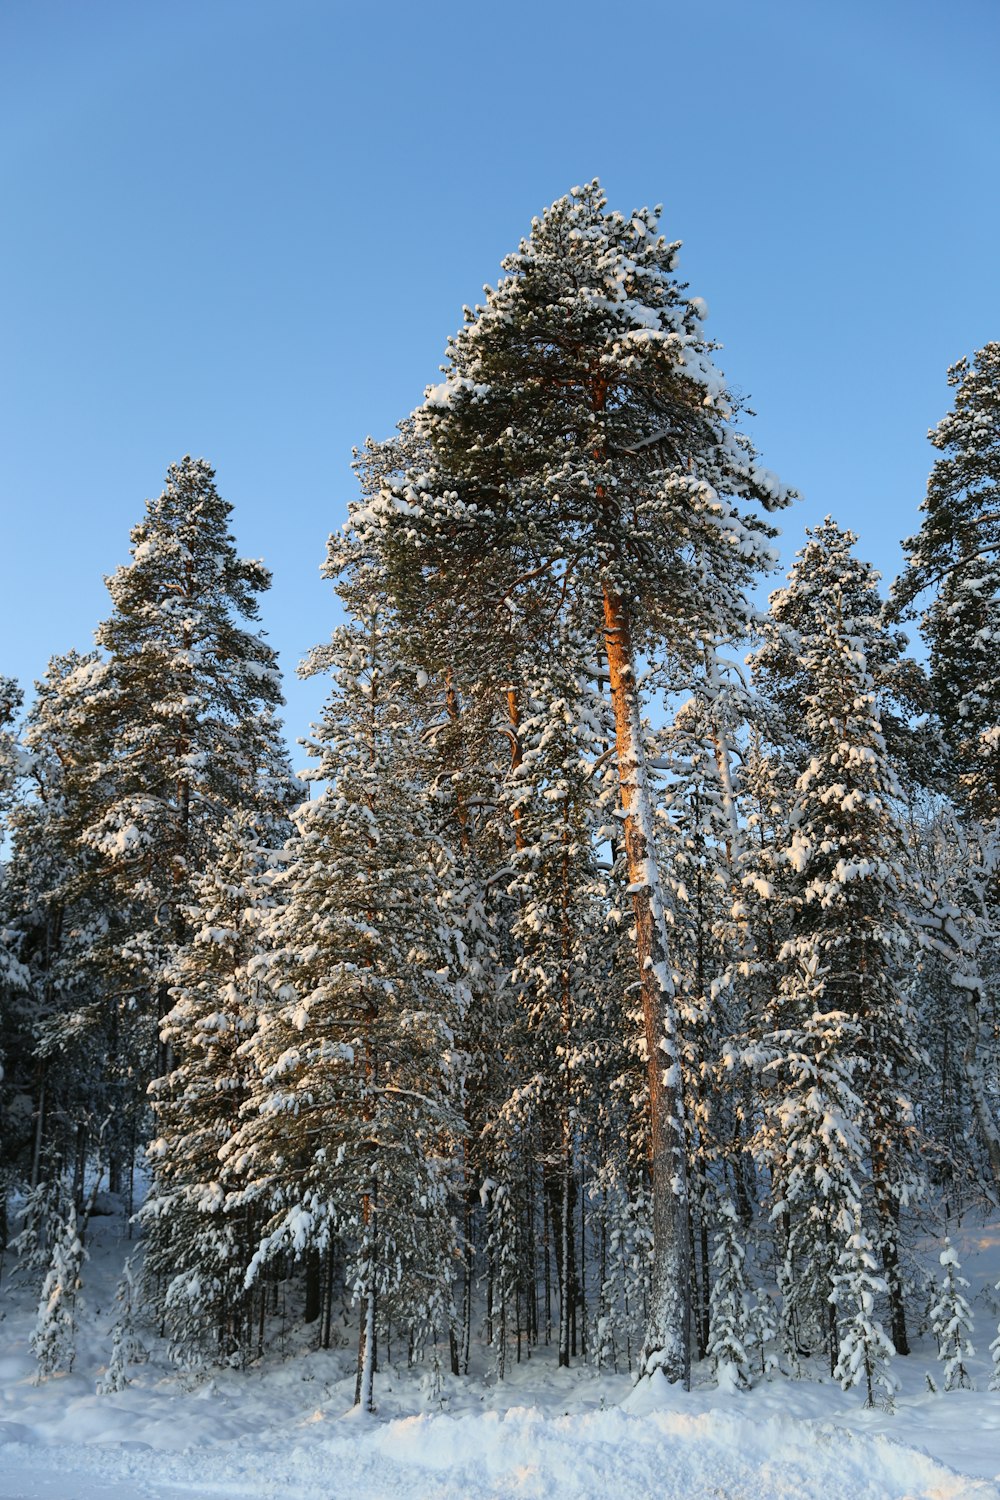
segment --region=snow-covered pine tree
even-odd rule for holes
[[[737,802],[735,760],[730,746],[740,725],[746,695],[738,675],[734,685],[724,681],[715,644],[709,643],[689,683],[690,694],[656,738],[658,766],[666,777],[660,793],[658,846],[670,902],[670,920],[677,988],[688,1144],[693,1300],[697,1352],[703,1357],[709,1353],[712,1268],[710,1244],[722,1176],[728,1176],[749,1225],[744,1126],[748,1075],[734,1041],[745,1029],[745,988],[733,982],[754,949],[739,901],[744,839]]]
[[[76,1321],[83,1263],[87,1256],[78,1226],[76,1208],[70,1204],[61,1229],[53,1245],[50,1266],[43,1285],[35,1328],[30,1339],[30,1345],[39,1364],[35,1381],[39,1382],[60,1371],[71,1372],[75,1356]]]
[[[972,1383],[964,1362],[976,1353],[970,1339],[974,1321],[972,1311],[963,1293],[970,1283],[961,1274],[959,1257],[947,1236],[939,1259],[944,1271],[937,1299],[930,1309],[931,1327],[938,1344],[938,1357],[944,1367],[944,1390],[949,1391],[955,1388],[972,1388]]]
[[[510,646],[502,632],[477,629],[474,615],[461,611],[447,615],[432,590],[416,601],[403,597],[392,611],[393,652],[404,676],[409,671],[409,713],[421,732],[413,738],[415,780],[424,790],[428,823],[445,852],[450,871],[448,920],[455,933],[468,1000],[456,1046],[465,1058],[464,1122],[456,1207],[463,1229],[461,1318],[451,1350],[452,1373],[468,1373],[475,1291],[481,1279],[490,1287],[489,1304],[501,1293],[489,1257],[500,1252],[497,1233],[513,1230],[526,1210],[525,1194],[483,1194],[483,1183],[510,1181],[509,1163],[489,1126],[508,1091],[507,1063],[514,1044],[513,988],[508,981],[517,952],[511,933],[516,909],[507,893],[514,839],[499,791],[512,763],[510,706],[517,693],[510,688]],[[326,571],[350,615],[364,617],[376,595],[390,605],[385,563],[350,527],[329,537]],[[364,495],[375,499],[387,483],[400,481],[426,449],[408,421],[390,443],[368,443],[355,462]],[[304,669],[315,672],[335,665],[325,644],[313,650]],[[518,1229],[525,1249],[533,1236]],[[509,1272],[511,1254],[502,1251]]]
[[[170,970],[172,1008],[164,1019],[161,1033],[176,1066],[151,1086],[157,1136],[147,1149],[154,1180],[140,1214],[145,1240],[144,1279],[153,1311],[169,1333],[176,1356],[188,1362],[204,1356],[243,1361],[256,1349],[255,1291],[245,1287],[246,1268],[256,1248],[254,1216],[249,1208],[227,1210],[227,1203],[244,1185],[229,1161],[220,1161],[253,1088],[251,1047],[263,985],[256,975],[263,946],[262,927],[275,903],[272,878],[277,849],[291,831],[282,821],[237,812],[218,836],[213,865],[195,880],[192,905],[184,913],[191,936]]]
[[[604,727],[601,702],[586,681],[573,674],[571,649],[509,693],[508,713],[513,751],[509,778],[499,797],[513,835],[513,876],[507,888],[516,913],[511,932],[519,948],[510,979],[517,1001],[513,1047],[508,1046],[507,1093],[485,1131],[509,1170],[530,1178],[538,1166],[552,1233],[559,1300],[558,1361],[567,1366],[578,1345],[578,1309],[583,1250],[580,1244],[578,1174],[582,1166],[584,1123],[606,1047],[606,992],[609,980],[605,881],[598,867],[596,837],[600,814],[593,773]],[[523,1264],[520,1279],[527,1285],[535,1267]]]
[[[107,580],[114,611],[95,632],[104,656],[90,724],[92,805],[82,840],[99,858],[95,876],[105,902],[126,913],[126,931],[107,944],[102,962],[120,969],[115,988],[133,996],[134,1011],[145,1023],[145,1035],[131,1075],[143,1093],[151,1078],[170,1070],[170,1058],[158,1030],[169,1007],[169,966],[191,937],[184,913],[191,903],[193,875],[212,864],[217,835],[235,809],[271,811],[275,798],[297,800],[297,794],[275,787],[279,737],[272,712],[282,699],[275,653],[257,628],[259,594],[270,586],[270,575],[261,562],[239,558],[230,526],[232,507],[218,493],[213,469],[203,460],[186,457],[169,469],[164,489],[131,532],[131,559]]]
[[[373,590],[367,616],[337,631],[326,658],[335,671],[334,689],[314,738],[317,777],[327,782],[320,796],[299,808],[271,931],[272,952],[266,973],[273,992],[250,1046],[259,1078],[239,1131],[223,1158],[247,1183],[232,1205],[260,1215],[263,1223],[251,1276],[277,1254],[303,1255],[338,1242],[346,1257],[347,1283],[360,1308],[356,1403],[372,1410],[377,1335],[389,1316],[420,1345],[429,1331],[453,1331],[452,1284],[460,1249],[450,1203],[450,1172],[462,1126],[463,1061],[454,1044],[464,1000],[453,976],[454,950],[446,912],[447,872],[413,768],[418,759],[408,701],[411,674],[399,668],[391,653],[391,624]]]
[[[534,221],[530,236],[503,264],[504,276],[449,344],[445,381],[428,391],[414,424],[428,458],[353,509],[350,525],[383,560],[389,588],[405,608],[466,625],[477,639],[509,633],[514,647],[509,678],[518,681],[516,654],[535,638],[549,640],[555,626],[591,640],[606,662],[615,725],[620,797],[646,1047],[655,1255],[645,1366],[686,1380],[689,1364],[685,1146],[676,1020],[663,890],[655,856],[654,811],[642,731],[643,700],[636,668],[640,657],[689,656],[706,636],[734,635],[756,572],[770,564],[769,527],[753,506],[780,506],[789,495],[757,462],[700,330],[705,308],[675,278],[677,247],[664,241],[655,212],[611,213],[596,181],[560,200]]]
[[[834,1376],[846,1391],[864,1380],[867,1406],[874,1407],[877,1391],[882,1390],[885,1403],[891,1403],[898,1385],[890,1373],[889,1365],[896,1352],[875,1315],[876,1298],[888,1290],[885,1278],[878,1273],[878,1262],[859,1216],[841,1254],[832,1295],[841,1314],[839,1331],[840,1341]]]
[[[9,818],[10,857],[2,892],[2,920],[19,957],[22,986],[10,1006],[5,1029],[10,1086],[21,1106],[2,1137],[13,1166],[33,1192],[48,1181],[51,1197],[59,1197],[59,1178],[68,1174],[80,1205],[86,1156],[96,1139],[95,1123],[106,1121],[118,1093],[113,1037],[128,1028],[115,1006],[104,1002],[106,992],[93,960],[94,950],[116,926],[115,908],[95,901],[86,880],[95,858],[79,844],[87,816],[90,776],[82,728],[93,705],[93,684],[99,669],[96,656],[71,653],[51,659],[24,723],[20,753],[23,791]],[[104,1129],[103,1146],[113,1155],[116,1135]]]
[[[1000,628],[1000,343],[991,342],[950,368],[947,381],[954,391],[953,408],[928,435],[939,454],[929,475],[919,533],[905,541],[906,568],[893,587],[892,603],[897,614],[918,614],[928,648],[932,697],[946,748],[940,773],[968,826],[963,836],[973,856],[967,890],[959,900],[944,901],[961,909],[965,954],[958,966],[963,981],[971,981],[965,1004],[964,1082],[976,1128],[992,1174],[994,1192],[1000,1182],[1000,1141],[995,1098],[990,1100],[987,1080],[996,1076],[1000,1055],[992,1019],[1000,957],[1000,892],[996,834],[1000,805],[1000,685],[996,665]]]
[[[716,1210],[716,1242],[711,1261],[715,1273],[710,1296],[710,1327],[708,1353],[713,1362],[718,1384],[733,1389],[744,1389],[750,1385],[749,1349],[752,1343],[752,1310],[744,1268],[745,1250],[740,1241],[739,1224],[735,1210],[729,1200],[722,1200]]]
[[[996,849],[992,832],[979,822],[962,818],[952,803],[936,797],[913,824],[912,847],[919,870],[918,936],[921,955],[915,998],[920,1034],[925,1040],[926,1055],[921,1077],[920,1110],[934,1182],[943,1186],[957,1211],[961,1192],[1000,1189],[1000,1060],[993,998],[1000,954],[1000,911],[993,899]]]
[[[993,342],[955,364],[948,372],[948,382],[955,390],[954,407],[928,436],[940,454],[929,476],[920,531],[904,543],[907,567],[893,588],[896,611],[915,610],[919,598],[930,596],[921,616],[921,626],[930,650],[930,673],[936,709],[948,748],[952,782],[959,801],[972,816],[994,823],[1000,811],[1000,679],[995,668],[1000,637],[1000,343]]]
[[[790,893],[789,934],[778,957],[783,973],[768,1024],[764,1142],[779,1213],[789,1225],[783,1278],[788,1312],[815,1307],[833,1371],[838,1358],[833,1310],[845,1283],[837,1281],[840,1255],[861,1224],[872,1236],[888,1286],[894,1346],[907,1353],[903,1292],[898,1263],[898,1218],[921,1182],[905,1088],[919,1061],[909,1005],[907,967],[912,945],[911,896],[895,779],[880,722],[879,699],[889,705],[903,641],[884,629],[873,570],[851,555],[855,538],[828,519],[809,534],[783,589],[775,592],[754,663],[758,678],[779,705],[796,706],[800,721],[798,773],[785,858],[797,876]]]
[[[137,1273],[133,1256],[129,1256],[125,1261],[116,1294],[119,1311],[111,1327],[112,1348],[105,1374],[96,1384],[96,1395],[115,1394],[127,1388],[130,1381],[130,1367],[145,1360],[147,1352],[135,1330],[135,1319],[140,1300],[141,1275]]]
[[[10,1044],[17,1025],[15,1018],[28,986],[28,976],[17,955],[17,934],[9,920],[9,861],[0,865],[0,1273],[8,1241],[8,1202],[11,1186],[16,1174],[16,1150],[11,1150],[11,1142],[24,1131],[24,1120],[16,1121],[18,1092],[10,1075]],[[15,798],[21,764],[14,721],[22,700],[20,689],[12,678],[0,676],[0,842],[8,838],[8,820]]]

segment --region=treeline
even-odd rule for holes
[[[0,791],[9,846],[0,895],[0,1196],[7,1255],[47,1279],[37,1344],[43,1371],[67,1357],[88,1180],[131,1201],[134,1164],[145,1148],[151,1187],[138,1212],[144,1259],[135,1299],[185,1361],[258,1358],[280,1305],[329,1344],[350,1305],[358,1322],[357,1401],[370,1408],[380,1349],[467,1374],[473,1341],[484,1338],[498,1375],[541,1343],[572,1359],[688,1381],[693,1356],[736,1385],[815,1356],[845,1385],[888,1396],[928,1288],[910,1245],[928,1216],[995,1199],[1000,1179],[996,1006],[998,918],[1000,344],[953,368],[954,408],[931,436],[938,453],[906,569],[885,606],[876,576],[832,518],[814,529],[766,614],[752,600],[773,559],[773,514],[794,498],[759,462],[702,331],[703,304],[687,295],[655,213],[612,214],[595,182],[548,208],[448,348],[445,377],[391,439],[357,455],[361,491],[326,565],[348,618],[304,668],[331,674],[332,692],[311,741],[313,797],[291,775],[277,720],[280,678],[257,621],[267,570],[239,559],[211,468],[185,457],[132,534],[131,561],[108,580],[113,606],[90,654],[55,657],[24,716],[15,684],[4,683]],[[949,1384],[965,1380],[968,1313],[952,1251],[931,1311]],[[909,659],[898,622],[920,611],[928,665]],[[132,1337],[120,1326],[117,1377]]]

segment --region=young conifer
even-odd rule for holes
[[[192,935],[170,970],[172,1007],[164,1019],[161,1033],[176,1066],[151,1086],[157,1136],[147,1148],[154,1179],[141,1212],[145,1240],[144,1285],[152,1291],[152,1308],[169,1333],[176,1354],[188,1362],[205,1355],[243,1361],[255,1348],[254,1294],[245,1287],[245,1271],[256,1248],[254,1220],[249,1210],[227,1208],[244,1184],[224,1154],[254,1085],[251,1051],[263,986],[255,974],[263,947],[262,927],[275,904],[272,879],[275,848],[289,831],[281,823],[238,812],[219,835],[214,864],[194,882],[194,901],[184,914]]]
[[[949,1391],[955,1388],[972,1388],[972,1383],[964,1362],[976,1353],[971,1340],[974,1319],[970,1306],[963,1293],[970,1283],[961,1275],[960,1261],[948,1237],[940,1256],[940,1263],[944,1270],[936,1302],[930,1309],[931,1327],[938,1343],[938,1357],[944,1367],[944,1390]]]
[[[315,738],[322,794],[299,808],[271,931],[272,952],[265,972],[273,994],[250,1046],[259,1079],[225,1159],[247,1182],[234,1203],[262,1215],[263,1223],[251,1274],[280,1252],[301,1255],[339,1244],[347,1260],[347,1283],[360,1309],[356,1403],[372,1411],[377,1335],[389,1316],[421,1345],[429,1331],[453,1331],[452,1282],[459,1249],[449,1201],[452,1156],[461,1133],[462,1061],[455,1043],[463,997],[451,974],[454,955],[445,906],[447,871],[421,795],[411,778],[415,757],[407,704],[410,678],[393,661],[388,619],[376,593],[364,618],[337,631],[329,655],[336,683]]]
[[[36,1324],[29,1343],[38,1361],[37,1383],[60,1371],[70,1372],[74,1362],[78,1305],[83,1263],[87,1256],[78,1227],[75,1205],[66,1209],[66,1217],[54,1242],[49,1269],[43,1284]]]

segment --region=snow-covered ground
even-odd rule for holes
[[[953,1232],[977,1315],[974,1390],[932,1394],[926,1376],[940,1377],[928,1339],[896,1367],[902,1385],[894,1413],[863,1410],[862,1398],[827,1381],[773,1377],[743,1396],[717,1391],[705,1371],[691,1394],[580,1368],[559,1372],[545,1351],[516,1367],[504,1384],[447,1378],[436,1396],[425,1373],[391,1367],[377,1379],[378,1417],[365,1419],[352,1412],[350,1329],[340,1350],[295,1353],[289,1341],[257,1370],[213,1372],[200,1379],[172,1371],[159,1355],[135,1369],[133,1383],[120,1394],[97,1396],[94,1385],[108,1360],[114,1289],[121,1263],[120,1221],[93,1220],[77,1359],[73,1373],[34,1385],[35,1362],[28,1346],[35,1309],[15,1287],[0,1292],[0,1500],[203,1500],[207,1497],[280,1497],[284,1500],[379,1500],[404,1496],[411,1500],[562,1500],[702,1500],[967,1500],[1000,1499],[1000,1392],[988,1392],[988,1346],[997,1324],[983,1293],[1000,1271],[1000,1224]]]

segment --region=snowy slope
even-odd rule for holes
[[[94,1383],[107,1358],[114,1286],[122,1255],[113,1221],[96,1222],[85,1284],[90,1307],[82,1319],[75,1372],[36,1386],[28,1343],[33,1313],[27,1297],[9,1289],[0,1297],[0,1500],[206,1500],[210,1496],[369,1500],[489,1500],[494,1497],[636,1500],[782,1500],[1000,1500],[1000,1394],[986,1390],[993,1316],[978,1296],[976,1391],[931,1394],[925,1375],[934,1372],[934,1352],[925,1339],[896,1369],[903,1384],[895,1414],[863,1410],[857,1392],[846,1394],[829,1382],[774,1378],[744,1396],[721,1393],[706,1379],[688,1396],[659,1382],[633,1389],[627,1377],[557,1370],[545,1353],[517,1367],[501,1388],[482,1379],[446,1380],[435,1397],[424,1372],[389,1369],[378,1380],[379,1417],[351,1415],[351,1328],[339,1349],[268,1360],[260,1370],[215,1372],[202,1380],[170,1370],[160,1355],[136,1369],[132,1386],[117,1395],[96,1396]],[[996,1228],[953,1235],[976,1293],[995,1275],[1000,1234]]]

